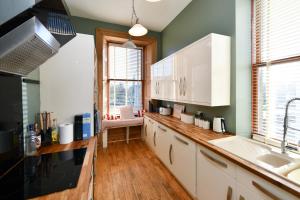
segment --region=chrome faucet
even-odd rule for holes
[[[284,125],[283,139],[281,143],[281,151],[283,154],[286,153],[286,136],[288,128],[293,130],[300,131],[300,130],[295,128],[291,127],[288,126],[288,113],[289,105],[294,101],[300,101],[300,98],[294,98],[290,100],[289,100],[286,105],[284,120],[284,124],[283,127]]]

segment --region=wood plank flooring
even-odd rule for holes
[[[95,182],[96,182],[94,194],[95,200],[166,200],[191,200],[190,196],[187,193],[171,174],[146,145],[142,140],[132,140],[128,146],[125,142],[110,143],[106,151],[101,148],[98,148],[98,152],[96,173]]]

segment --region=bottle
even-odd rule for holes
[[[51,137],[52,135],[52,143],[58,143],[58,135],[57,124],[56,119],[53,119],[52,130]]]
[[[26,137],[26,155],[34,155],[36,153],[36,149],[35,142],[36,135],[34,131],[34,125],[32,124],[31,123],[28,127],[28,135]]]
[[[41,135],[38,129],[38,125],[36,122],[34,125],[35,139],[35,148],[38,149],[41,147]]]

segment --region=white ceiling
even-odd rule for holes
[[[66,0],[69,9],[72,16],[77,16],[111,23],[130,26],[130,22],[132,10],[132,0]],[[162,0],[159,2],[152,3],[145,0],[135,0],[135,6],[136,12],[139,18],[139,22],[149,29],[155,31],[162,31],[183,9],[193,0]]]

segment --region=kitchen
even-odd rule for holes
[[[0,131],[1,199],[197,199],[201,200],[238,199],[300,199],[299,110],[299,41],[299,2],[295,0],[282,1],[274,0],[222,0],[115,0],[111,1],[91,0],[83,2],[79,0],[28,0],[20,2],[16,0],[5,0],[0,2]]]

